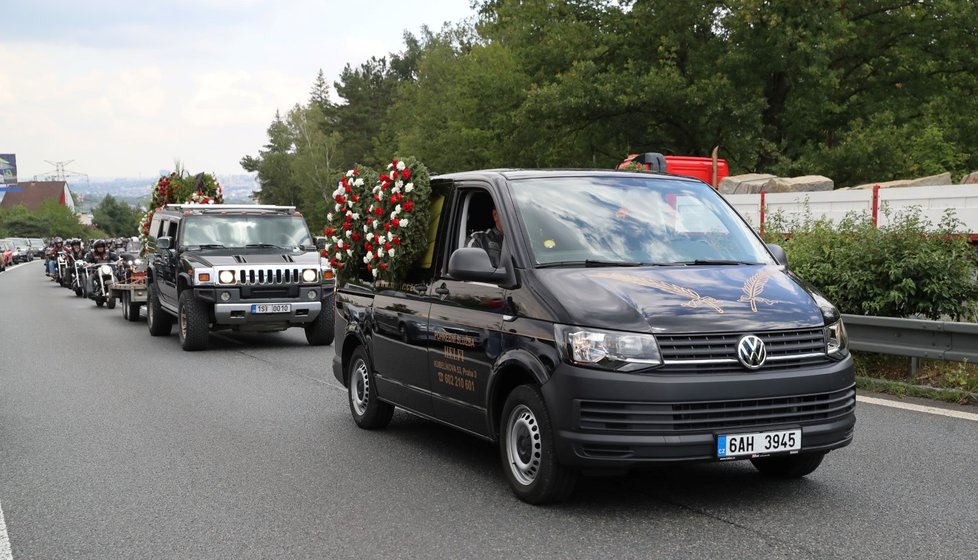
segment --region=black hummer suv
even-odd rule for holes
[[[184,204],[166,206],[155,213],[150,228],[150,245],[156,248],[149,261],[147,318],[150,335],[169,336],[174,317],[178,320],[180,342],[184,350],[198,350],[207,348],[210,330],[230,329],[237,331],[280,331],[295,326],[303,327],[310,345],[329,345],[334,339],[332,270],[322,260],[304,219],[293,207],[249,205],[213,205]]]

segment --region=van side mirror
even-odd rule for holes
[[[507,269],[502,265],[497,268],[492,265],[487,252],[481,248],[472,247],[456,249],[451,255],[448,266],[448,273],[454,278],[465,281],[478,281],[498,284],[507,278]]]
[[[776,244],[767,244],[767,248],[772,254],[778,262],[786,268],[789,266],[788,257],[784,249],[780,246]]]
[[[167,250],[172,249],[172,237],[166,236],[157,238],[157,249],[165,249]]]

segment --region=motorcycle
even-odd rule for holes
[[[64,252],[58,252],[56,256],[56,266],[52,279],[59,283],[62,287],[66,287],[66,273],[68,265],[66,256]]]
[[[133,272],[144,271],[143,261],[138,255],[138,253],[124,252],[119,255],[119,259],[116,264],[116,277],[120,283],[131,283],[132,277]]]
[[[87,276],[85,269],[86,262],[79,258],[73,260],[71,283],[70,282],[70,287],[74,292],[77,297],[83,297],[85,294],[85,280]]]
[[[85,268],[85,280],[84,295],[89,299],[93,299],[98,307],[105,305],[108,309],[114,309],[116,304],[116,299],[111,295],[110,286],[116,281],[115,272],[115,267],[110,263],[86,263]]]

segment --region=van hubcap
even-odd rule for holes
[[[526,405],[518,405],[510,414],[507,424],[507,441],[506,445],[507,459],[514,477],[521,485],[531,485],[535,480],[540,468],[542,453],[542,440],[539,425],[532,411]]]
[[[365,362],[361,360],[356,363],[351,381],[350,393],[352,402],[354,409],[358,416],[363,416],[366,412],[369,397],[370,385],[367,368]]]

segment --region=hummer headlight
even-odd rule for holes
[[[311,283],[317,281],[319,277],[318,271],[314,269],[304,269],[301,276],[303,282],[307,283]]]
[[[218,278],[220,283],[225,284],[230,284],[234,282],[234,275],[232,271],[228,270],[224,270],[219,273]]]

